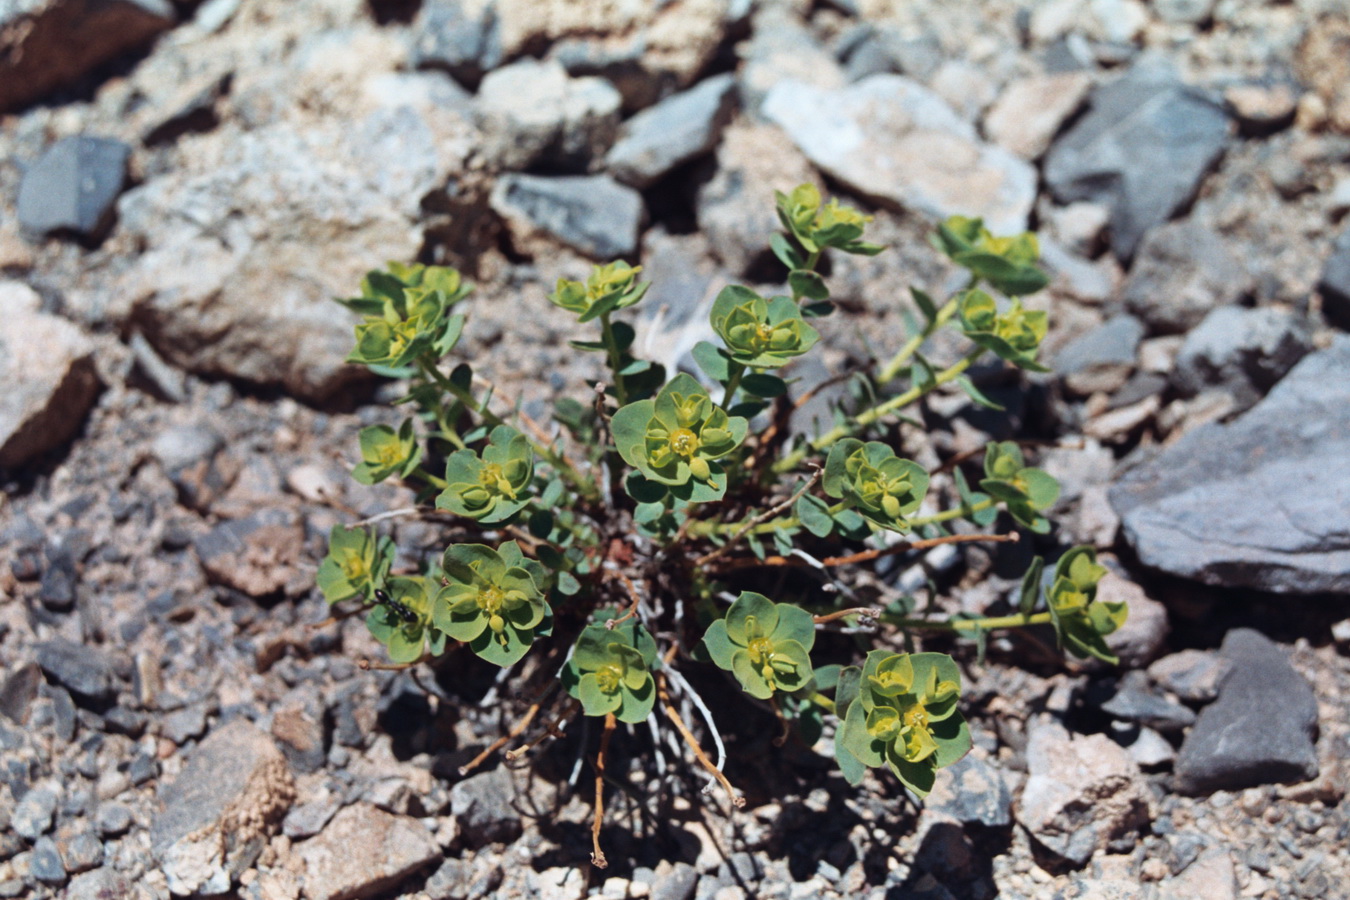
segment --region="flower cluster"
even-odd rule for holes
[[[602,716],[613,713],[620,722],[637,723],[645,720],[655,704],[656,692],[652,671],[656,662],[656,643],[648,632],[632,620],[611,629],[600,623],[588,625],[582,632],[561,675],[566,691],[581,702],[586,716]]]
[[[854,439],[844,439],[835,444],[828,455],[823,480],[824,491],[831,497],[840,498],[870,521],[883,528],[904,532],[909,528],[907,518],[920,507],[928,488],[929,477],[926,471],[915,462],[898,457],[892,448],[880,442],[864,442]]]
[[[422,458],[422,449],[414,434],[412,419],[404,421],[397,432],[385,425],[375,425],[362,429],[359,435],[359,444],[362,461],[353,468],[352,475],[358,483],[369,485],[377,483],[393,475],[408,477],[417,466]]]
[[[363,281],[361,297],[338,301],[364,317],[356,327],[356,345],[347,361],[366,365],[387,372],[407,368],[427,353],[439,360],[455,346],[462,332],[464,316],[450,313],[451,307],[467,296],[472,288],[463,282],[459,272],[448,267],[407,266],[391,263],[388,271],[371,271]]]
[[[980,482],[981,489],[1006,505],[1009,513],[1018,521],[1037,533],[1047,533],[1051,523],[1040,513],[1052,506],[1058,498],[1060,489],[1057,480],[1042,470],[1026,466],[1022,452],[1015,442],[998,442],[987,445],[984,463],[985,478]]]
[[[374,591],[378,602],[366,617],[367,628],[378,641],[386,646],[391,661],[395,663],[408,663],[420,659],[426,652],[436,656],[444,651],[447,635],[432,624],[432,602],[429,597],[427,583],[425,577],[396,577],[387,581],[385,589]]]
[[[766,299],[745,287],[729,286],[719,293],[711,312],[712,328],[722,340],[732,361],[753,368],[773,368],[783,366],[792,359],[807,352],[819,340],[819,332],[804,321],[797,304],[790,297],[782,296]]]
[[[791,692],[804,688],[811,682],[813,670],[809,654],[816,638],[812,615],[799,607],[785,603],[775,603],[761,594],[745,591],[733,603],[726,616],[713,622],[703,637],[703,645],[712,661],[721,668],[732,673],[745,691],[753,697],[766,699],[779,691]]]
[[[392,564],[395,553],[394,543],[388,536],[377,537],[365,529],[336,525],[330,530],[328,552],[318,568],[316,583],[330,605],[356,596],[368,600],[374,597],[374,593],[385,580]]]
[[[634,305],[642,298],[649,286],[647,282],[639,283],[635,279],[642,267],[632,267],[624,261],[616,261],[607,265],[595,267],[585,283],[559,278],[554,292],[549,295],[549,300],[556,305],[578,315],[580,322],[584,323],[617,310]]]
[[[965,292],[960,301],[958,311],[966,336],[975,343],[1020,368],[1040,372],[1049,371],[1034,359],[1048,328],[1046,312],[1025,310],[1019,298],[1014,298],[1006,311],[1000,313],[996,301],[983,291],[973,289]]]
[[[1125,622],[1128,612],[1127,603],[1096,600],[1098,582],[1106,573],[1106,569],[1097,563],[1095,549],[1085,546],[1078,546],[1065,553],[1057,562],[1047,597],[1047,604],[1060,646],[1080,658],[1094,657],[1113,664],[1118,661],[1104,640],[1105,636],[1117,630]]]
[[[991,234],[979,218],[952,216],[939,225],[935,237],[935,245],[954,261],[1008,296],[1018,296],[1033,293],[1045,287],[1050,279],[1036,265],[1039,254],[1039,244],[1035,235],[1028,232],[999,238]]]
[[[507,541],[497,549],[479,544],[458,544],[450,546],[443,555],[444,586],[436,596],[432,614],[433,624],[452,638],[466,643],[479,657],[501,666],[512,665],[524,656],[537,635],[547,633],[551,625],[551,611],[542,590],[547,581],[547,572],[539,562],[526,558],[515,541]]]
[[[501,523],[509,519],[529,503],[527,492],[534,474],[534,455],[525,436],[510,426],[500,424],[490,432],[487,446],[479,453],[466,449],[456,451],[447,459],[445,480],[447,485],[436,499],[436,507],[487,524]]]

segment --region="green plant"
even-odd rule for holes
[[[597,770],[617,723],[651,722],[659,709],[728,794],[735,791],[678,712],[675,699],[696,700],[708,735],[718,741],[714,716],[679,670],[708,661],[809,746],[833,715],[835,755],[846,778],[857,784],[869,768],[889,771],[919,798],[971,744],[959,707],[961,675],[955,659],[939,652],[900,652],[921,630],[972,638],[980,654],[991,630],[1049,624],[1070,654],[1110,659],[1105,637],[1123,621],[1124,607],[1095,600],[1101,569],[1090,547],[1064,552],[1046,586],[1039,556],[1026,573],[1013,614],[945,617],[902,596],[879,608],[850,607],[820,587],[834,578],[802,578],[769,596],[737,586],[764,587],[772,570],[796,566],[805,574],[829,572],[943,544],[1017,540],[1019,532],[985,532],[1004,511],[1014,524],[1045,535],[1059,486],[1012,442],[989,443],[975,491],[957,458],[934,473],[904,455],[898,413],[950,384],[981,406],[1000,409],[969,377],[971,366],[989,356],[1034,372],[1047,316],[1024,307],[1022,297],[1045,286],[1033,234],[995,238],[978,219],[955,217],[939,225],[933,245],[969,273],[969,285],[941,302],[912,287],[905,339],[887,361],[852,375],[850,399],[840,404],[829,427],[811,438],[789,435],[792,386],[780,371],[820,344],[818,320],[835,312],[820,266],[826,252],[871,255],[884,249],[863,239],[870,218],[805,184],[776,198],[784,232],[769,243],[785,270],[786,292],[768,298],[745,286],[727,286],[713,302],[708,322],[719,343],[700,342],[691,355],[700,372],[668,376],[660,365],[634,357],[635,327],[613,316],[641,301],[648,287],[625,261],[595,267],[586,281],[559,280],[549,300],[599,333],[570,343],[578,352],[599,354],[610,374],[594,403],[562,397],[555,406],[558,435],[490,407],[493,390],[465,361],[444,369],[466,326],[458,307],[470,289],[453,269],[396,265],[366,277],[359,297],[341,302],[361,316],[351,360],[407,383],[405,420],[363,429],[354,477],[367,484],[395,476],[417,491],[416,515],[452,526],[460,539],[419,570],[392,574],[393,543],[370,528],[334,528],[318,582],[329,603],[357,602],[370,610],[366,621],[397,667],[433,661],[459,644],[498,667],[533,659],[517,675],[521,687],[563,685],[566,696],[543,735],[554,734],[577,712],[604,720]],[[939,365],[922,352],[936,332],[949,326],[968,341],[966,352]],[[878,644],[853,666],[857,643],[835,636],[842,625]],[[598,777],[594,860],[603,865],[598,839],[603,791]],[[540,699],[510,736],[517,738],[546,701]]]

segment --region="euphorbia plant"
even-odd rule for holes
[[[670,721],[697,760],[731,793],[728,779],[702,749],[693,727],[717,742],[717,716],[681,670],[710,662],[760,715],[774,717],[812,744],[831,715],[836,758],[851,783],[876,768],[921,797],[971,743],[959,707],[961,667],[947,654],[909,650],[924,629],[983,639],[989,630],[1050,623],[1070,654],[1111,657],[1103,637],[1121,624],[1124,607],[1095,599],[1102,570],[1089,547],[1063,553],[1047,586],[1039,556],[1027,573],[1012,615],[915,615],[910,600],[875,609],[843,605],[813,579],[758,579],[767,594],[727,588],[790,566],[830,573],[830,583],[846,584],[852,571],[883,555],[916,552],[939,544],[1015,540],[1019,533],[990,531],[1000,520],[1045,535],[1059,486],[1012,442],[989,443],[981,472],[966,472],[959,458],[931,470],[913,460],[893,424],[898,414],[936,391],[959,388],[976,404],[998,409],[970,378],[971,366],[991,357],[1033,372],[1048,322],[1021,299],[1044,286],[1032,234],[995,237],[976,219],[954,217],[939,225],[934,245],[968,273],[968,285],[942,302],[912,287],[907,336],[887,360],[853,376],[853,401],[839,405],[830,426],[814,436],[791,435],[792,364],[821,342],[814,320],[835,313],[821,265],[827,253],[874,255],[884,248],[863,239],[870,217],[804,184],[776,197],[784,232],[769,242],[784,270],[780,289],[727,286],[711,305],[706,339],[691,351],[698,370],[673,374],[634,355],[636,329],[615,316],[639,303],[648,291],[638,268],[620,260],[597,266],[585,280],[559,279],[549,301],[592,332],[571,342],[576,351],[601,354],[609,374],[601,386],[557,401],[552,434],[540,422],[490,407],[493,390],[465,361],[447,364],[464,329],[467,284],[450,268],[393,265],[364,279],[359,297],[341,302],[361,316],[351,360],[407,382],[408,419],[362,431],[358,480],[401,479],[416,490],[418,516],[443,523],[457,535],[438,559],[392,571],[393,544],[373,528],[335,528],[317,580],[328,602],[368,606],[367,625],[397,665],[431,662],[461,643],[489,664],[511,667],[538,649],[540,664],[520,668],[520,695],[538,697],[511,736],[534,746],[581,714],[604,721],[597,770],[618,723]],[[939,362],[923,353],[936,333],[948,327],[967,342],[963,352]],[[818,634],[843,627],[876,645],[856,659],[845,641],[820,642]],[[598,841],[604,782],[598,777],[594,860],[603,863]],[[536,735],[523,734],[546,702],[554,710]],[[678,708],[699,710],[703,724],[685,722]]]

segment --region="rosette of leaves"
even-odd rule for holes
[[[805,322],[798,306],[791,298],[782,296],[766,299],[749,289],[741,286],[729,286],[720,292],[713,305],[710,318],[713,329],[723,341],[730,359],[744,366],[761,369],[778,367],[807,352],[819,339],[818,331]]]
[[[898,457],[892,448],[881,442],[866,442],[848,437],[834,444],[827,458],[822,483],[825,492],[833,498],[842,499],[866,518],[881,527],[901,532],[909,530],[908,518],[919,508],[929,487],[929,475],[916,462]]]
[[[394,374],[412,364],[423,354],[430,353],[438,360],[451,350],[463,332],[464,316],[449,313],[450,308],[466,296],[471,289],[456,270],[445,267],[409,266],[391,263],[387,272],[371,271],[362,282],[362,296],[338,301],[365,317],[356,327],[356,345],[346,361],[368,365],[379,372]]]
[[[1029,371],[1048,372],[1035,358],[1041,342],[1045,337],[1048,326],[1046,312],[1023,309],[1020,298],[1014,298],[1005,312],[1000,313],[994,299],[979,289],[964,292],[958,304],[958,313],[966,336],[978,345],[987,349],[1006,361]]]
[[[318,568],[316,581],[327,602],[331,604],[355,597],[371,600],[377,587],[385,581],[395,554],[394,542],[388,537],[377,535],[365,529],[335,525],[330,532],[328,552]]]
[[[819,189],[813,184],[803,183],[789,193],[775,192],[777,213],[782,224],[808,253],[817,253],[821,248],[832,247],[851,253],[875,255],[884,247],[860,241],[866,226],[873,219],[851,207],[840,205],[835,198],[823,204]]]
[[[1040,512],[1054,505],[1061,489],[1054,477],[1039,469],[1026,466],[1022,452],[1015,442],[994,442],[987,446],[984,462],[985,478],[979,483],[982,490],[1003,503],[1014,518],[1034,532],[1043,534],[1049,531],[1050,523]]]
[[[443,652],[447,636],[432,624],[432,603],[428,595],[426,579],[422,577],[395,577],[386,582],[383,590],[376,592],[381,601],[366,616],[366,627],[378,641],[386,646],[391,661],[395,663],[408,663],[419,659],[426,651],[436,656]]]
[[[791,604],[773,602],[761,594],[745,591],[733,603],[725,617],[712,623],[703,637],[703,644],[716,666],[732,673],[747,693],[759,699],[766,699],[779,691],[790,692],[802,689],[812,682],[813,670],[809,655],[814,643],[815,632],[812,614]]]
[[[642,267],[632,267],[624,261],[616,261],[607,265],[594,267],[586,282],[559,279],[555,290],[548,298],[552,303],[577,315],[583,324],[601,316],[636,304],[645,294],[650,284],[646,282],[638,283],[636,277]]]
[[[495,524],[505,521],[525,507],[529,501],[526,493],[533,479],[534,457],[527,437],[508,425],[499,425],[490,432],[488,442],[480,454],[468,449],[458,450],[447,459],[445,479],[448,485],[437,498],[436,507],[487,524]]]
[[[1080,658],[1092,657],[1114,664],[1119,661],[1103,639],[1124,624],[1128,614],[1127,603],[1096,600],[1097,586],[1107,570],[1097,563],[1096,550],[1087,546],[1076,546],[1064,554],[1057,562],[1047,597],[1047,605],[1059,645]]]
[[[957,708],[961,682],[959,670],[951,657],[941,653],[892,654],[882,649],[870,652],[859,678],[855,676],[856,698],[850,698],[836,741],[836,754],[847,780],[856,785],[861,779],[864,768],[888,767],[905,786],[922,798],[933,789],[937,769],[956,763],[972,746],[968,726]]]
[[[377,483],[393,475],[406,478],[418,465],[422,457],[422,450],[413,433],[413,423],[410,419],[404,421],[397,432],[385,425],[376,425],[363,428],[359,434],[359,444],[362,460],[352,470],[352,477],[362,484],[369,485]]]
[[[1008,296],[1018,296],[1038,292],[1050,282],[1048,276],[1035,265],[1039,257],[1039,242],[1033,233],[1027,232],[1011,236],[995,237],[984,226],[982,219],[954,216],[939,224],[934,240],[935,245],[955,262]]]
[[[536,636],[547,632],[551,626],[551,611],[542,591],[547,582],[547,572],[541,564],[525,557],[515,541],[508,541],[496,549],[480,544],[460,544],[449,546],[443,556],[444,586],[436,596],[432,612],[432,622],[453,639],[467,643],[474,653],[487,661],[503,667],[512,665],[525,655]]]
[[[563,667],[561,678],[567,692],[581,702],[585,716],[603,716],[613,713],[620,722],[640,723],[648,717],[656,700],[656,688],[652,672],[657,658],[657,647],[651,635],[640,625],[631,620],[611,629],[600,623],[588,625],[579,636],[571,657]]]
[[[625,405],[613,415],[611,427],[617,449],[624,461],[640,471],[646,480],[667,486],[680,499],[702,502],[721,499],[726,489],[725,472],[716,460],[732,452],[744,441],[748,427],[747,419],[729,415],[715,404],[699,383],[683,372],[670,381],[654,398]]]

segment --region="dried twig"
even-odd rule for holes
[[[529,707],[527,711],[511,730],[497,739],[479,754],[463,766],[459,767],[458,771],[461,776],[466,775],[480,765],[494,753],[521,734],[528,726],[540,709],[541,704],[537,702]]]
[[[605,625],[607,629],[612,630],[624,622],[637,616],[640,599],[639,593],[631,579],[624,572],[619,572],[618,576],[626,585],[632,599],[630,606],[622,616],[606,620]]]
[[[790,508],[798,499],[809,491],[821,477],[822,469],[813,463],[815,471],[803,486],[786,500],[764,511],[747,522],[722,546],[694,561],[695,566],[705,566],[715,561],[724,555],[737,543],[756,526],[771,519]]]
[[[883,612],[880,608],[856,607],[836,611],[828,614],[813,617],[813,622],[819,625],[854,615],[873,620],[879,619]]]
[[[615,728],[616,718],[612,712],[606,715],[599,751],[596,758],[595,809],[592,831],[593,846],[592,863],[596,868],[602,869],[607,867],[607,860],[600,846],[600,833],[603,817],[603,793],[605,758],[610,738]]]
[[[913,550],[922,550],[946,544],[985,542],[1016,542],[1020,540],[1019,533],[1013,532],[1005,535],[972,534],[964,535],[951,535],[914,541],[903,541],[886,548],[869,550],[845,556],[829,557],[817,561],[820,565],[830,567],[865,562]],[[751,557],[738,557],[727,560],[719,569],[724,571],[730,569],[761,566],[803,566],[811,564],[797,557],[769,556],[762,559]]]
[[[664,710],[701,765],[711,774],[727,793],[733,805],[738,809],[745,806],[745,798],[737,793],[721,770],[713,765],[671,703],[670,696],[663,677],[659,685],[658,694]]]

